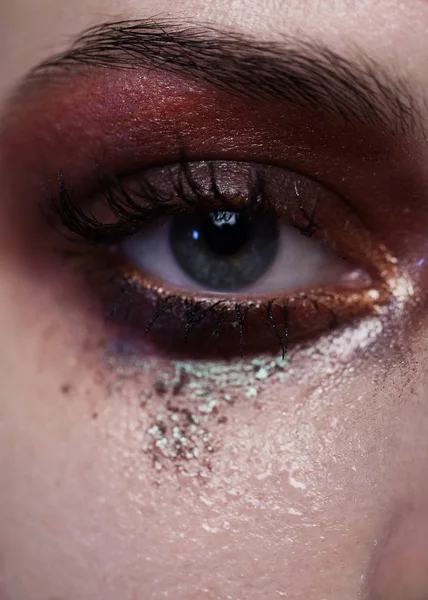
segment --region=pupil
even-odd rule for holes
[[[218,211],[209,214],[202,226],[201,236],[210,251],[219,255],[231,255],[237,253],[244,246],[248,239],[248,223],[241,213],[232,212]]]

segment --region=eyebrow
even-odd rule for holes
[[[339,116],[347,122],[367,125],[394,133],[413,132],[423,124],[423,118],[416,98],[406,80],[389,72],[386,67],[360,51],[355,59],[346,58],[320,42],[283,36],[281,41],[263,41],[234,31],[224,31],[209,25],[197,25],[172,21],[147,19],[106,23],[91,28],[83,32],[67,50],[46,60],[31,70],[23,84],[40,80],[52,80],[72,74],[77,70],[89,68],[134,69],[159,69],[204,82],[233,94],[256,100],[279,101],[327,115]]]

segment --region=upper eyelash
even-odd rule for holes
[[[61,223],[62,233],[75,240],[75,236],[91,244],[114,244],[139,232],[142,227],[151,223],[161,216],[172,216],[178,212],[182,213],[189,209],[202,211],[215,201],[217,209],[236,211],[236,209],[218,188],[214,164],[209,163],[210,187],[208,191],[203,190],[193,176],[190,167],[191,163],[183,151],[178,162],[178,175],[170,174],[172,194],[167,196],[144,176],[144,171],[137,176],[138,191],[133,191],[134,196],[144,199],[144,206],[135,201],[124,185],[120,178],[99,169],[100,173],[100,186],[102,190],[98,195],[118,221],[114,223],[105,223],[97,219],[89,209],[85,211],[75,199],[72,187],[67,186],[64,171],[58,174],[58,192],[57,197],[47,195],[48,217],[52,224]],[[249,197],[244,210],[249,212],[258,211],[276,213],[265,192],[266,179],[264,169],[259,166],[255,177],[248,182]],[[315,219],[317,203],[308,215],[297,193],[296,202],[306,222],[305,226],[296,226],[304,236],[311,236],[318,228]],[[177,207],[177,199],[181,203]]]

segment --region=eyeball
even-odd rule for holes
[[[203,292],[262,295],[279,292],[288,292],[351,280],[358,271],[352,265],[316,240],[303,235],[295,227],[282,223],[275,215],[226,211],[217,211],[201,214],[178,216],[151,226],[123,242],[119,250],[138,268],[175,287]]]

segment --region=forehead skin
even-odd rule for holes
[[[40,311],[50,295],[26,304],[16,298],[30,298],[36,282],[22,274],[13,259],[13,234],[11,248],[0,274],[0,290],[7,317],[1,324],[0,353],[0,594],[1,600],[159,600],[166,597],[176,600],[253,600],[282,598],[313,600],[357,600],[370,579],[370,600],[417,600],[428,595],[428,538],[427,486],[425,462],[428,453],[427,352],[424,342],[426,322],[423,318],[404,358],[389,357],[388,350],[360,361],[338,381],[328,382],[323,365],[297,383],[291,379],[284,387],[263,387],[258,408],[231,407],[222,436],[222,450],[214,460],[214,474],[208,482],[165,480],[158,487],[140,456],[139,410],[126,395],[105,400],[105,386],[92,375],[96,368],[90,361],[79,363],[80,324],[78,307],[64,317],[60,303],[45,314]],[[109,20],[162,16],[186,18],[254,35],[263,40],[280,40],[283,34],[305,35],[329,43],[332,48],[352,57],[359,47],[396,73],[404,74],[421,95],[428,89],[428,3],[422,0],[384,1],[148,0],[2,0],[0,7],[0,104],[27,70],[46,57],[61,50],[84,28]],[[72,393],[58,394],[65,381],[72,381]],[[100,413],[95,425],[87,415]]]

